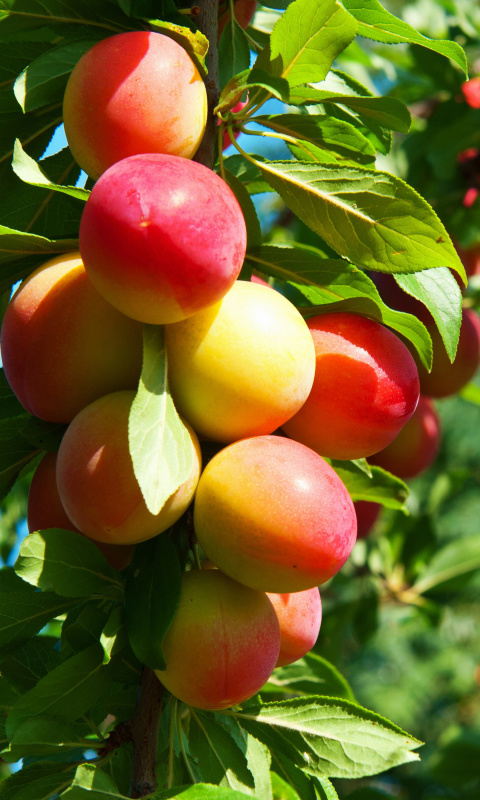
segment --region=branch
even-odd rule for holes
[[[133,746],[132,778],[131,782],[130,793],[131,798],[141,798],[154,792],[157,786],[156,768],[158,733],[162,704],[163,686],[152,669],[145,667],[143,669],[137,708],[131,723],[131,734]]]
[[[218,102],[220,93],[219,84],[217,36],[218,38],[218,0],[204,0],[198,3],[200,10],[199,14],[195,17],[195,22],[200,31],[206,36],[210,44],[206,62],[208,74],[205,80],[208,106],[206,131],[203,138],[194,160],[212,169],[214,164],[215,148],[217,136],[217,119],[213,112]]]

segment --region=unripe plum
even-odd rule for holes
[[[374,280],[382,297],[389,306],[398,310],[416,315],[425,325],[432,339],[433,357],[432,370],[428,372],[414,352],[414,357],[417,363],[422,394],[434,397],[445,397],[459,392],[471,379],[480,365],[480,321],[476,312],[467,308],[463,309],[457,352],[453,364],[449,359],[440,333],[431,315],[422,303],[401,290],[392,276],[384,274],[375,274]]]
[[[63,507],[59,496],[56,481],[56,469],[57,455],[53,452],[47,452],[35,470],[29,489],[27,509],[27,524],[29,533],[52,528],[58,528],[75,532],[83,535],[70,520]],[[103,554],[111,566],[118,570],[124,569],[131,561],[134,550],[134,545],[113,545],[95,541],[93,542]]]
[[[177,409],[192,425],[199,435],[221,442],[233,442],[241,438],[271,433],[294,414],[306,400],[312,384],[315,367],[314,348],[306,323],[292,303],[271,288],[247,281],[237,281],[221,302],[182,322],[168,326],[166,330],[170,387]]]
[[[128,419],[135,392],[126,391],[109,394],[89,405],[76,416],[65,433],[58,452],[57,471],[57,484],[61,501],[70,519],[80,531],[94,540],[117,544],[130,544],[146,540],[166,530],[183,514],[193,498],[201,468],[200,448],[194,431],[187,425],[196,455],[190,476],[167,501],[158,515],[151,514],[147,508],[133,470],[128,441]]]
[[[65,131],[68,143],[77,162],[88,175],[96,179],[110,166],[123,158],[142,153],[164,153],[189,158],[193,157],[204,134],[207,115],[207,102],[205,85],[195,64],[183,47],[168,36],[155,32],[138,30],[115,35],[102,40],[85,53],[74,68],[66,88],[63,109]]]
[[[244,29],[248,27],[255,13],[257,4],[256,0],[235,0],[234,7],[234,13],[237,23]],[[220,36],[230,18],[229,2],[227,0],[219,4],[219,13],[218,36]]]
[[[337,312],[315,316],[307,321],[315,345],[316,363],[314,383],[308,399],[295,416],[282,426],[288,436],[310,447],[323,456],[343,460],[361,458],[377,452],[391,442],[414,412],[419,396],[419,381],[416,365],[408,349],[398,337],[378,322],[353,313]]]
[[[219,301],[233,284],[242,266],[246,248],[246,226],[240,206],[229,186],[211,170],[198,163],[171,155],[143,154],[125,159],[109,168],[95,184],[83,212],[80,227],[80,248],[87,272],[98,290],[110,303],[125,314],[143,322],[161,324],[179,321]]]
[[[286,594],[267,593],[278,617],[280,628],[280,651],[276,666],[284,666],[298,660],[311,650],[317,640],[320,629],[322,617],[322,609],[319,591],[317,587],[304,591]]]
[[[142,326],[120,313],[104,300],[88,278],[79,253],[68,253],[53,259],[36,270],[22,283],[7,307],[1,331],[2,358],[6,376],[14,393],[28,412],[42,419],[53,422],[70,422],[79,411],[91,402],[105,394],[122,389],[132,389],[137,386],[142,366]]]
[[[404,479],[415,477],[431,466],[437,456],[441,435],[440,420],[433,402],[429,397],[421,396],[416,410],[411,418],[398,435],[386,448],[373,456],[371,463],[375,464]]]
[[[353,504],[343,483],[327,462],[307,447],[281,436],[260,436],[235,442],[215,455],[205,468],[197,488],[194,511],[194,526],[197,538],[207,557],[224,572],[241,583],[264,592],[287,593],[311,589],[334,576],[349,556],[356,539],[356,519]]]
[[[357,518],[357,539],[366,538],[369,534],[380,514],[382,507],[382,505],[378,503],[367,501],[356,501],[354,505]]]
[[[166,670],[154,670],[164,686],[175,696],[189,705],[207,710],[219,710],[241,703],[259,691],[270,676],[277,661],[280,644],[279,623],[272,604],[265,594],[239,584],[217,570],[194,570],[183,574],[181,597],[175,616],[163,642]]]

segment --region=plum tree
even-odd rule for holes
[[[198,434],[222,442],[232,442],[245,437],[271,433],[294,414],[306,400],[312,384],[315,367],[314,347],[307,326],[297,309],[285,298],[268,287],[247,281],[237,281],[221,302],[183,321],[167,327],[166,336],[169,359],[169,376],[171,392],[179,412],[190,422]]]
[[[27,526],[30,533],[51,528],[58,528],[73,531],[83,535],[74,525],[63,508],[58,491],[56,480],[56,472],[57,454],[53,452],[47,452],[38,465],[33,475],[29,489],[27,509]],[[119,570],[124,569],[131,561],[134,550],[134,545],[114,545],[102,542],[92,541],[104,555],[111,566]]]
[[[387,447],[372,457],[371,462],[391,472],[401,478],[406,479],[415,477],[431,466],[437,456],[441,434],[440,420],[432,399],[421,395],[417,408],[411,418],[398,435]]]
[[[288,436],[310,447],[321,455],[337,459],[353,459],[371,455],[386,446],[398,433],[414,412],[419,396],[419,383],[417,369],[409,351],[396,335],[376,321],[352,313],[339,312],[314,316],[307,321],[315,344],[316,364],[313,387],[307,400],[294,417],[282,426]]]
[[[159,679],[172,694],[187,704],[202,709],[217,710],[241,703],[257,692],[269,678],[276,664],[280,647],[279,623],[274,608],[265,593],[243,586],[217,570],[194,570],[183,574],[181,595],[177,611],[163,642],[166,670],[155,670]]]
[[[70,424],[64,435],[58,452],[57,471],[57,485],[61,501],[70,519],[80,531],[94,540],[117,544],[129,544],[146,540],[166,530],[183,514],[193,498],[201,469],[201,455],[196,433],[187,425],[195,451],[196,457],[190,476],[168,500],[158,515],[151,514],[147,508],[133,470],[128,441],[128,418],[135,391],[124,391],[106,395],[83,409]]]
[[[303,591],[286,594],[267,593],[278,617],[280,628],[280,652],[275,666],[279,667],[292,663],[301,658],[312,649],[318,637],[322,618],[322,609],[319,591],[317,587]]]
[[[125,314],[143,322],[161,324],[179,321],[219,301],[233,284],[242,266],[246,247],[246,226],[240,206],[229,186],[216,174],[202,165],[176,156],[157,154],[143,154],[125,159],[109,168],[96,183],[83,211],[80,227],[80,249],[87,273],[98,290],[110,303]]]
[[[248,27],[255,13],[257,5],[256,0],[234,0],[234,13],[237,23],[244,29]],[[231,17],[230,12],[229,0],[222,0],[219,4],[219,13],[218,36],[220,36]]]
[[[168,36],[150,31],[130,31],[103,39],[86,52],[76,65],[68,81],[64,98],[63,115],[66,136],[71,150],[78,163],[89,176],[96,179],[111,165],[126,157],[142,153],[164,153],[189,158],[194,157],[205,130],[207,111],[206,88],[196,65],[181,45]]]
[[[353,504],[343,483],[326,461],[304,445],[280,436],[260,436],[240,440],[218,452],[207,465],[197,487],[194,510],[194,528],[200,544],[209,559],[229,576],[248,586],[267,592],[290,593],[312,588],[332,577],[348,558],[356,539],[356,519]]]
[[[17,397],[28,412],[42,419],[53,422],[70,422],[83,407],[105,394],[122,389],[134,389],[138,382],[142,364],[142,326],[122,314],[105,301],[88,278],[79,254],[74,252],[56,257],[34,271],[21,285],[8,305],[1,330],[2,356],[6,377]]]

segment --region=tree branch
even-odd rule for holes
[[[131,724],[131,732],[133,747],[132,777],[131,781],[130,794],[131,798],[141,798],[154,792],[157,786],[156,768],[158,733],[162,704],[163,686],[152,669],[144,667],[143,670],[136,712]]]
[[[212,169],[214,164],[215,145],[217,134],[217,119],[213,112],[217,104],[220,93],[219,86],[218,55],[217,39],[218,35],[218,0],[202,0],[198,4],[200,11],[195,18],[195,22],[200,31],[206,36],[210,44],[206,60],[208,74],[205,80],[208,106],[207,123],[205,133],[194,160]]]

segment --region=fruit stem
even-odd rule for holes
[[[157,786],[156,767],[158,732],[162,706],[163,686],[152,669],[143,667],[142,676],[137,707],[131,726],[133,749],[132,777],[130,791],[130,797],[135,798],[142,798],[154,792]]]
[[[209,48],[206,60],[208,74],[205,80],[208,108],[206,130],[199,148],[194,158],[195,161],[213,170],[215,158],[215,145],[217,133],[217,118],[213,111],[218,103],[220,92],[219,86],[218,53],[217,41],[218,31],[218,0],[203,0],[199,7],[199,14],[195,17],[195,22],[199,30],[205,35],[209,42]]]

